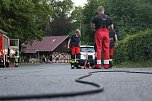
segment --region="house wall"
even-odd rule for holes
[[[67,53],[67,49],[68,39],[67,39],[63,42],[61,42],[63,43],[59,45],[52,53],[52,62],[55,63],[69,63],[70,61],[71,56],[68,54]]]
[[[53,52],[52,55],[52,62],[55,63],[69,63],[70,61],[71,56],[69,54],[61,52]]]

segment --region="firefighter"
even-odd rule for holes
[[[80,66],[80,34],[81,34],[79,29],[76,29],[76,33],[72,35],[69,37],[68,46],[68,51],[70,48],[71,52],[71,67],[73,70],[74,67],[78,68],[82,68]]]
[[[118,40],[117,35],[115,31],[113,29],[109,28],[109,32],[110,42],[110,46],[109,55],[110,59],[109,61],[110,69],[113,65],[113,60],[114,48],[116,48],[118,45]]]
[[[15,57],[15,62],[14,63],[15,67],[18,67],[19,59],[19,51],[17,50],[15,50],[14,59]]]
[[[104,61],[103,65],[104,63],[104,68],[107,69],[109,68],[109,44],[110,46],[109,33],[108,29],[110,26],[113,30],[113,25],[112,21],[110,17],[104,14],[104,10],[105,11],[103,6],[99,6],[97,10],[98,14],[99,15],[97,15],[92,19],[91,24],[91,28],[92,28],[96,29],[95,36],[95,42],[97,50],[96,52],[97,58],[97,64],[92,68],[95,69],[100,69],[101,67],[101,50],[103,53],[104,59],[103,63]]]

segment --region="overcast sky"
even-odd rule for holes
[[[73,1],[75,6],[84,6],[85,3],[87,3],[87,0],[71,0]]]

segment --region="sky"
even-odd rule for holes
[[[87,4],[87,0],[71,0],[73,1],[75,6],[84,6],[85,4],[86,2]]]

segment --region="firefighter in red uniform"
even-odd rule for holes
[[[80,34],[81,34],[79,29],[76,29],[76,34],[70,36],[69,38],[68,45],[68,49],[72,50],[71,51],[71,67],[73,70],[74,67],[79,68],[81,68],[79,64],[80,64]]]
[[[109,64],[111,68],[113,65],[113,60],[114,48],[116,48],[118,45],[118,40],[117,35],[115,31],[113,29],[109,28],[109,32],[110,42],[110,48],[109,53],[110,59]]]
[[[97,54],[97,65],[94,66],[93,69],[100,69],[101,67],[101,50],[103,53],[104,59],[103,63],[104,61],[104,68],[107,69],[110,67],[109,64],[109,45],[110,47],[109,33],[108,29],[110,26],[113,30],[113,25],[112,21],[110,17],[104,14],[104,8],[103,6],[99,6],[97,10],[98,11],[98,15],[97,15],[92,19],[91,24],[91,28],[95,28],[96,29],[95,38],[95,42],[97,49],[96,56]]]

